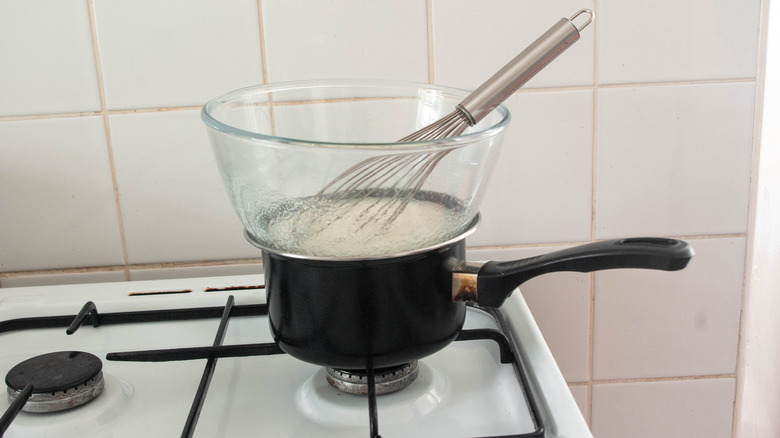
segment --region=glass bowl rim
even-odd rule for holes
[[[380,88],[403,87],[433,90],[465,98],[469,91],[458,88],[418,82],[391,80],[359,79],[318,79],[281,82],[255,85],[234,90],[208,101],[201,109],[201,118],[208,128],[233,136],[268,141],[289,146],[348,149],[360,148],[365,149],[392,149],[396,151],[416,151],[428,149],[454,148],[496,135],[507,127],[511,119],[511,114],[503,104],[493,109],[502,115],[499,121],[485,128],[445,139],[402,142],[327,142],[270,135],[241,129],[219,121],[212,116],[212,112],[219,106],[235,101],[244,96],[269,93],[279,91],[309,88],[350,87],[375,87]]]

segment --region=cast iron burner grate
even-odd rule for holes
[[[263,316],[269,313],[265,304],[235,306],[232,294],[224,307],[212,307],[104,313],[99,314],[94,303],[89,300],[77,315],[22,318],[0,322],[0,333],[29,329],[67,327],[66,334],[73,334],[88,319],[93,327],[108,324],[135,323],[220,318],[220,323],[212,346],[109,353],[106,360],[149,362],[155,362],[208,359],[181,436],[192,437],[217,363],[218,358],[274,355],[285,354],[276,343],[222,345],[229,318],[240,316]],[[512,366],[519,385],[526,398],[535,429],[531,432],[492,438],[520,438],[543,437],[545,433],[538,401],[531,387],[521,360],[507,336],[506,323],[500,311],[496,309],[482,309],[494,317],[502,330],[484,329],[463,329],[455,341],[484,340],[494,340],[499,348],[501,363]],[[369,428],[370,438],[380,438],[377,408],[377,391],[375,383],[375,371],[369,364],[366,373],[368,390]],[[31,394],[33,385],[28,384],[20,392],[6,412],[0,418],[0,437],[4,434],[16,416],[23,408]]]

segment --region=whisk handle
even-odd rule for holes
[[[461,102],[458,107],[469,118],[470,125],[474,125],[483,118],[575,42],[579,39],[581,30],[585,28],[593,19],[594,15],[592,11],[585,9],[578,12],[569,19],[563,18]],[[578,28],[572,21],[582,14],[588,14],[590,19]]]

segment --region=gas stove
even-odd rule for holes
[[[124,437],[147,436],[241,437],[252,436],[295,437],[306,436],[331,437],[465,437],[482,436],[545,437],[592,437],[586,424],[520,293],[514,293],[498,311],[469,307],[465,325],[457,340],[438,352],[399,370],[368,370],[366,375],[345,373],[302,362],[287,355],[274,344],[269,328],[262,275],[238,276],[0,289],[0,369],[6,376],[8,397],[0,397],[0,435],[8,437]]]

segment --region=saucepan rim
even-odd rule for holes
[[[267,246],[258,241],[248,230],[244,230],[245,237],[251,244],[265,252],[285,257],[304,261],[333,262],[359,262],[374,261],[393,262],[399,259],[410,257],[447,247],[464,239],[476,231],[481,221],[481,215],[478,213],[459,235],[448,240],[421,248],[390,254],[381,254],[366,256],[353,256],[343,257],[302,255],[278,250]]]

